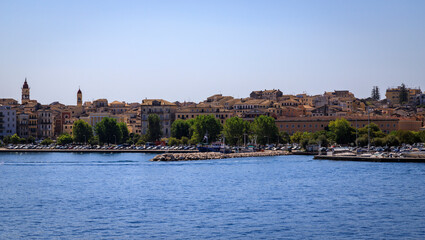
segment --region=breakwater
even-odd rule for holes
[[[157,155],[149,161],[184,161],[199,160],[222,159],[232,158],[253,157],[275,156],[286,155],[291,155],[286,151],[265,151],[263,152],[256,152],[234,153],[230,153],[208,152],[186,153],[168,153]]]

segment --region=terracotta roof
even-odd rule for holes
[[[151,106],[155,100],[156,101],[159,102],[161,106],[176,106],[176,104],[170,102],[162,99],[145,99],[143,100],[141,105],[146,106]]]

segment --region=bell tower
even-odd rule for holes
[[[24,104],[30,101],[30,91],[27,81],[26,77],[25,80],[25,81],[22,88],[22,91],[21,104]]]
[[[82,107],[82,93],[80,89],[79,89],[77,93],[77,105],[78,107]]]

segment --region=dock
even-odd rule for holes
[[[390,158],[386,157],[379,158],[381,157],[371,157],[351,156],[335,156],[321,155],[317,155],[313,157],[316,160],[325,160],[346,161],[351,161],[372,162],[404,162],[421,163],[425,163],[425,158],[421,158],[403,157],[394,157]]]

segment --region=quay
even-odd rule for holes
[[[141,150],[135,149],[12,149],[0,148],[0,153],[3,152],[55,152],[84,153],[153,153],[157,154],[166,153],[195,153],[199,151],[197,150],[161,150],[157,149],[153,150],[139,149]]]
[[[421,163],[425,163],[425,158],[421,157],[420,158],[408,157],[391,157],[393,158],[385,157],[371,157],[351,156],[335,156],[321,155],[318,155],[314,156],[315,161],[316,160],[325,160],[346,161],[352,161],[373,162],[404,162]]]
[[[208,152],[182,153],[166,153],[158,155],[151,159],[150,161],[184,161],[201,160],[222,159],[233,158],[254,157],[273,156],[290,155],[290,153],[286,151],[265,151],[263,152],[254,152],[234,153],[230,153]]]

